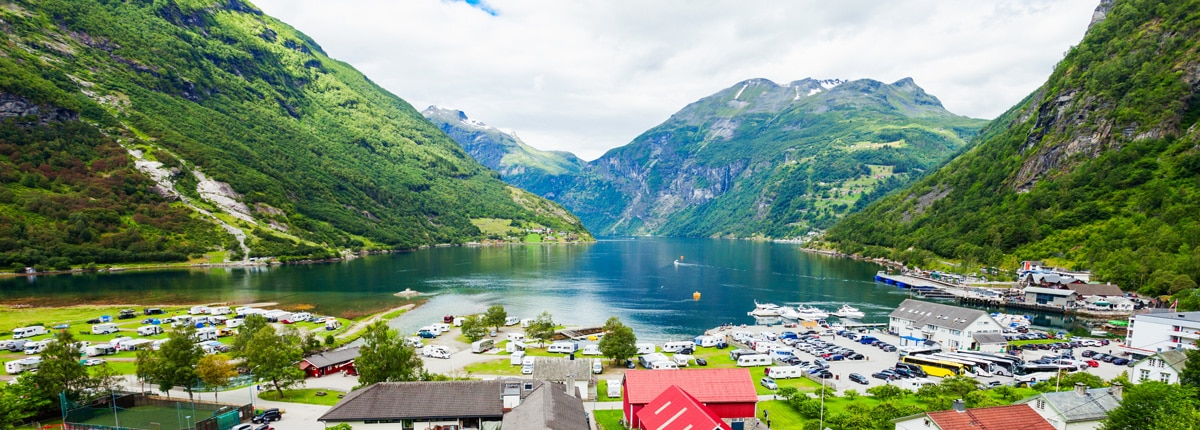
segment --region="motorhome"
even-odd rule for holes
[[[235,318],[226,320],[225,325],[229,328],[235,328],[239,327],[243,325],[245,321],[243,318]]]
[[[25,344],[29,342],[26,340],[11,340],[7,341],[0,342],[0,349],[7,350],[13,352],[18,352],[23,351]]]
[[[774,349],[779,349],[784,347],[784,345],[771,341],[761,340],[753,342],[753,348],[756,352],[764,354],[768,353]]]
[[[108,355],[116,353],[116,348],[109,344],[99,344],[95,345],[91,345],[83,350],[84,354],[90,357],[94,357],[99,356]]]
[[[445,333],[449,332],[451,328],[451,324],[441,323],[436,323],[432,325],[432,326],[438,329],[441,333]]]
[[[22,359],[8,362],[5,363],[5,369],[8,374],[18,374],[23,372],[37,369],[40,365],[42,361],[40,357],[30,357]]]
[[[639,364],[643,367],[649,369],[653,368],[654,363],[661,362],[669,362],[670,360],[666,355],[659,353],[651,353],[649,354],[645,354],[638,357]]]
[[[327,331],[331,331],[339,329],[341,327],[341,323],[336,318],[330,317],[325,319],[325,328]]]
[[[299,322],[310,321],[313,317],[312,313],[304,312],[298,312],[292,314],[293,322]]]
[[[205,353],[203,354],[209,355],[216,354],[220,352],[219,348],[214,345],[208,344],[203,342],[195,344]]]
[[[802,377],[804,373],[802,368],[794,366],[777,366],[773,367],[769,367],[764,370],[765,375],[775,379],[785,379]]]
[[[127,342],[133,341],[134,338],[127,336],[118,337],[113,339],[109,341],[109,344],[119,351],[122,350],[122,345]]]
[[[522,319],[520,322],[520,326],[523,328],[527,328],[531,326],[534,320],[535,319],[529,318],[525,318],[527,319]]]
[[[151,336],[163,333],[163,330],[160,326],[150,325],[138,327],[137,331],[138,335],[143,336]]]
[[[212,327],[207,327],[203,328],[197,329],[193,336],[196,341],[203,341],[216,340],[218,337],[218,333],[216,328]]]
[[[671,357],[673,362],[679,366],[684,367],[688,366],[690,362],[694,360],[694,358],[692,355],[682,354],[676,354]]]
[[[535,367],[536,357],[529,356],[525,356],[522,360],[522,364],[521,373],[527,375],[533,374]]]
[[[507,326],[512,326],[516,325],[520,323],[520,319],[519,318],[510,316],[506,318],[504,325]]]
[[[769,366],[772,362],[769,356],[764,354],[754,354],[750,355],[745,355],[737,358],[737,366],[742,367]]]
[[[216,315],[208,317],[209,324],[214,325],[223,325],[230,319],[223,315]]]
[[[13,330],[13,339],[19,339],[37,336],[46,334],[47,330],[42,326],[29,326],[25,327],[17,328]]]
[[[194,306],[189,309],[188,314],[192,315],[205,314],[209,313],[210,308],[206,306]]]
[[[588,344],[583,348],[582,355],[602,355],[601,351],[598,344]]]
[[[650,354],[656,352],[656,345],[652,343],[636,343],[637,354]]]
[[[694,350],[696,344],[691,341],[680,341],[678,342],[668,342],[663,345],[662,350],[664,352],[676,353],[686,349],[690,349]]]
[[[409,337],[405,339],[405,345],[415,348],[423,348],[424,344],[420,337]]]
[[[515,365],[513,366],[521,365],[526,355],[525,351],[515,351],[510,356],[510,365]]]
[[[427,357],[433,358],[437,358],[446,359],[450,358],[450,352],[446,347],[438,345],[428,345],[422,348],[422,354]]]
[[[693,340],[696,345],[703,347],[715,347],[719,343],[720,339],[715,336],[701,335],[703,336],[698,336]]]
[[[154,341],[150,339],[136,339],[131,341],[125,342],[120,345],[121,350],[126,351],[133,351],[144,348],[148,348]]]
[[[746,343],[751,341],[754,339],[754,335],[752,333],[744,331],[734,331],[731,335],[734,340],[739,342]]]
[[[453,326],[457,327],[461,327],[464,325],[466,318],[462,317],[457,317],[453,319]]]
[[[562,341],[552,343],[547,349],[547,352],[556,353],[574,353],[577,348],[576,344],[574,342]]]
[[[292,313],[286,311],[280,310],[270,310],[262,315],[270,322],[278,322],[281,320],[289,319],[293,318]]]
[[[510,341],[505,344],[505,351],[512,353],[518,352],[525,351],[527,345],[523,342],[517,341]]]
[[[494,348],[494,340],[490,339],[484,339],[472,343],[471,347],[472,353],[483,353],[493,348]]]
[[[49,339],[45,339],[45,340],[33,342],[29,342],[25,344],[23,352],[25,355],[29,355],[36,354],[43,352],[50,341]]]
[[[233,312],[231,310],[228,306],[220,306],[218,307],[214,307],[209,309],[209,314],[214,315],[227,315]]]
[[[597,358],[592,361],[592,374],[599,374],[603,373],[603,363],[601,359]]]

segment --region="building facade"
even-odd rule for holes
[[[983,311],[929,302],[907,299],[898,306],[889,316],[889,330],[901,337],[901,346],[913,344],[924,345],[927,340],[940,344],[944,350],[979,350],[981,345],[976,341],[975,335],[981,333],[1002,333],[1004,328],[988,314]]]
[[[1034,396],[1017,402],[1017,404],[1027,404],[1057,430],[1093,430],[1099,428],[1109,412],[1120,406],[1122,395],[1122,387],[1119,383],[1110,387],[1089,389],[1084,384],[1077,384],[1074,390],[1061,392],[1043,393]]]
[[[1186,353],[1181,350],[1170,350],[1157,353],[1135,363],[1129,375],[1130,379],[1135,382],[1156,381],[1172,384],[1179,384],[1179,376],[1187,360]]]
[[[1200,340],[1200,311],[1193,312],[1163,312],[1143,314],[1137,314],[1130,316],[1126,339],[1123,349],[1128,353],[1141,357],[1147,357],[1161,351],[1173,349],[1197,349],[1197,340]]]

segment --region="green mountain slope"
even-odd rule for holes
[[[421,113],[460,145],[471,156],[485,166],[500,173],[501,177],[505,182],[537,194],[552,198],[556,184],[578,175],[585,162],[569,152],[539,150],[526,144],[512,132],[501,130],[471,119],[463,111],[430,106]]]
[[[849,82],[806,79],[781,86],[763,78],[745,81],[691,104],[625,146],[612,150],[586,166],[577,178],[560,189],[538,192],[555,199],[580,217],[588,228],[599,234],[646,234],[680,236],[793,237],[828,226],[845,214],[910,181],[958,152],[985,122],[954,115],[908,78],[889,85],[868,79]]]
[[[881,200],[828,230],[828,239],[844,250],[886,256],[890,249],[919,251],[899,255],[919,264],[934,254],[974,262],[1015,268],[1017,260],[1046,260],[1066,266],[1093,270],[1099,278],[1150,294],[1172,293],[1195,286],[1200,274],[1200,131],[1196,127],[1200,106],[1200,2],[1134,0],[1103,3],[1082,42],[1067,53],[1042,88],[988,126],[972,149],[910,188]]]
[[[350,66],[327,57],[314,41],[241,0],[192,0],[136,2],[40,0],[0,3],[0,114],[6,139],[1,147],[8,159],[0,159],[0,229],[13,233],[0,242],[0,266],[26,264],[109,263],[131,261],[176,261],[223,249],[235,254],[320,257],[339,250],[411,248],[429,244],[459,242],[484,237],[472,220],[508,220],[512,226],[547,227],[586,234],[578,222],[556,205],[503,184],[404,101],[380,88]]]

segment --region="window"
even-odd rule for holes
[[[1139,382],[1142,381],[1148,380],[1150,377],[1150,371],[1146,369],[1141,369],[1140,371]]]
[[[1036,405],[1037,409],[1044,410],[1045,408],[1045,404],[1044,399],[1040,398],[1039,397],[1036,401]]]
[[[1164,383],[1170,383],[1170,373],[1166,372],[1161,372],[1160,375],[1160,381]]]

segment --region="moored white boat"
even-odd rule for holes
[[[851,306],[847,304],[843,304],[838,310],[833,313],[833,315],[842,318],[853,319],[857,319],[865,317],[865,313],[864,313],[857,308]]]
[[[758,317],[778,317],[782,315],[782,310],[779,306],[772,303],[759,303],[755,300],[755,310],[748,312],[748,315]]]
[[[829,317],[829,313],[811,306],[802,305],[797,306],[797,311],[799,319],[806,320],[817,320]]]

